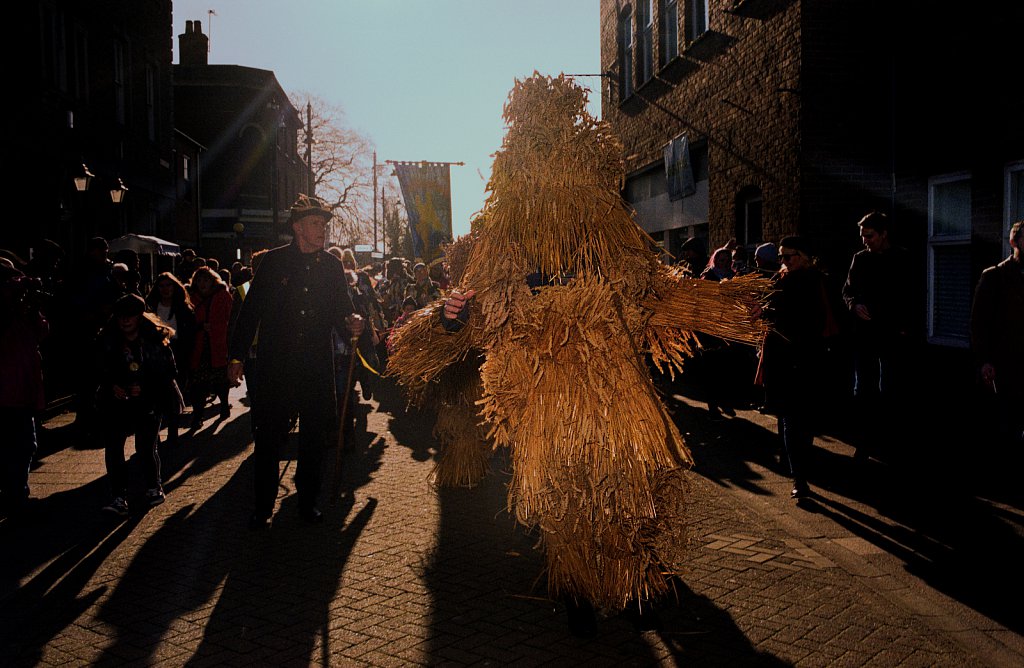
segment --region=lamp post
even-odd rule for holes
[[[79,192],[84,192],[88,190],[94,175],[89,170],[86,164],[82,162],[82,173],[73,178],[75,189]]]
[[[241,261],[241,255],[240,240],[244,232],[245,228],[244,224],[240,222],[235,222],[232,228],[236,236],[236,260]]]
[[[110,189],[110,195],[112,203],[116,205],[121,204],[128,190],[128,189],[123,183],[122,179],[118,176],[117,181],[117,186]]]

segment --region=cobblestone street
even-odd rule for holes
[[[399,665],[1016,666],[1024,663],[1020,621],[987,604],[962,600],[956,589],[914,572],[917,539],[937,542],[854,499],[816,485],[814,507],[798,509],[789,498],[789,482],[773,460],[773,435],[767,416],[744,410],[724,424],[709,424],[698,402],[677,395],[673,407],[698,460],[691,482],[691,541],[680,550],[677,598],[658,607],[658,628],[644,631],[630,612],[601,618],[598,637],[584,641],[568,634],[563,604],[548,599],[536,542],[505,513],[506,466],[500,453],[493,458],[494,473],[478,488],[436,490],[428,481],[435,453],[429,416],[408,411],[393,391],[359,404],[365,436],[345,456],[341,495],[325,506],[326,523],[310,527],[299,518],[293,492],[293,462],[283,462],[279,505],[271,531],[252,533],[245,528],[251,501],[251,445],[249,417],[235,389],[231,419],[207,422],[202,432],[172,448],[162,446],[167,503],[123,521],[104,515],[103,451],[72,442],[67,414],[50,421],[31,481],[34,500],[30,517],[0,526],[3,548],[2,663],[13,666],[102,665],[263,665],[272,666]],[[985,550],[1019,548],[1018,533],[992,534]],[[848,445],[819,438],[821,456],[849,458]],[[872,540],[848,521],[854,517],[878,530]],[[1020,512],[1005,506],[999,513],[1019,529]],[[1002,595],[1017,598],[1013,580]]]

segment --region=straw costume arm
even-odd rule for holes
[[[474,353],[474,317],[472,313],[466,326],[455,332],[446,331],[441,322],[441,311],[444,303],[443,299],[434,302],[414,313],[408,322],[395,332],[392,350],[389,357],[387,375],[395,377],[397,382],[404,387],[412,403],[421,405],[430,384],[438,381],[442,373],[451,365],[466,359]]]
[[[649,350],[656,365],[664,371],[666,366],[670,372],[681,371],[683,359],[692,355],[698,343],[694,334],[699,332],[737,343],[756,346],[761,346],[770,325],[759,316],[765,300],[774,287],[770,280],[751,274],[720,282],[688,278],[678,268],[662,267],[655,273],[651,293],[644,301],[644,307],[651,312],[643,334],[645,346]]]

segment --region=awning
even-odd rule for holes
[[[127,249],[140,254],[147,254],[176,256],[180,255],[180,245],[153,236],[132,234],[127,235],[108,241],[110,253]]]

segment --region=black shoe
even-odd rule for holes
[[[791,492],[791,498],[796,499],[800,499],[805,498],[810,495],[810,490],[806,483],[800,482],[796,482]]]
[[[248,526],[249,530],[257,531],[269,529],[271,525],[271,517],[256,513],[254,513],[249,517]]]
[[[231,412],[230,411],[230,404],[222,404],[220,411],[220,420],[227,420],[230,416]]]
[[[300,516],[306,521],[310,523],[322,523],[324,520],[323,512],[314,506],[307,508],[300,508]]]

